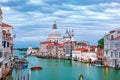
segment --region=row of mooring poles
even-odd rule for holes
[[[22,70],[18,70],[18,79],[17,80],[30,80],[30,72],[28,72],[27,76],[25,75],[24,76],[22,75]],[[16,79],[15,79],[16,80]]]
[[[22,78],[21,76],[21,80],[25,80],[30,80],[30,74],[28,72],[27,76],[27,78],[25,74],[23,77],[23,79]],[[18,80],[19,80],[19,79],[18,78]]]

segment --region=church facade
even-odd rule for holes
[[[69,30],[67,29],[64,35],[65,36],[61,36],[61,34],[62,33],[58,32],[57,28],[58,30],[56,22],[54,21],[51,32],[48,34],[47,42],[48,41],[61,43],[64,42],[62,43],[70,41],[74,41],[74,33],[73,29],[71,30]]]
[[[42,55],[46,55],[44,56],[48,55],[52,55],[56,57],[62,57],[66,55],[66,51],[70,52],[71,51],[71,45],[69,45],[70,46],[68,47],[67,47],[69,43],[70,44],[71,43],[69,42],[74,42],[74,31],[72,30],[66,30],[65,34],[63,35],[65,36],[61,36],[61,34],[58,30],[56,22],[54,22],[52,26],[52,29],[50,33],[49,33],[47,38],[46,41],[40,43],[39,48],[39,54]],[[67,49],[69,48],[70,47],[70,49]]]

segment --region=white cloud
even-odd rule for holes
[[[47,34],[51,28],[50,26],[51,26],[53,21],[56,20],[58,24],[58,29],[60,29],[60,31],[65,31],[64,29],[68,28],[72,28],[75,29],[75,35],[76,37],[80,36],[80,40],[83,39],[87,39],[88,35],[90,37],[92,36],[97,38],[92,41],[96,41],[99,38],[103,36],[105,33],[106,32],[112,29],[119,27],[120,23],[120,13],[119,9],[120,3],[117,3],[113,2],[111,3],[102,3],[95,5],[90,5],[86,6],[82,5],[83,6],[78,5],[68,4],[63,4],[62,6],[56,5],[55,6],[57,7],[53,7],[50,5],[44,6],[48,9],[51,8],[49,9],[53,12],[44,13],[39,10],[36,10],[31,12],[29,11],[21,12],[18,10],[14,9],[11,7],[7,7],[3,6],[2,8],[3,12],[3,21],[9,24],[13,25],[13,27],[15,27],[16,32],[18,36],[18,38],[16,38],[16,41],[33,41],[31,40],[38,41],[45,40],[47,36]],[[29,0],[29,4],[31,4],[38,5],[43,4],[43,0]],[[33,30],[28,30],[24,28],[32,28],[34,29]],[[32,27],[36,26],[39,26],[36,28],[38,29]],[[42,25],[43,29],[40,28]],[[60,9],[62,8],[67,8],[65,9]],[[49,28],[49,30],[45,29],[48,28]],[[98,34],[93,34],[96,33]],[[65,7],[66,6],[68,7]],[[19,35],[20,34],[22,35]]]
[[[28,4],[39,5],[43,4],[43,0],[29,0],[28,3]]]
[[[9,0],[0,0],[0,2],[1,2],[5,3],[11,1]]]

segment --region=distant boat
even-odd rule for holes
[[[104,65],[98,64],[93,64],[97,67],[106,67]]]
[[[120,69],[119,65],[116,65],[115,68],[117,70],[119,70]]]
[[[24,55],[24,58],[28,57],[26,56],[28,55]]]
[[[32,69],[30,70],[41,70],[43,68],[40,66],[34,66],[30,68]]]

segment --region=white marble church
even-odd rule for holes
[[[48,35],[47,41],[58,42],[59,43],[63,42],[74,41],[74,33],[73,29],[71,30],[66,30],[66,31],[63,37],[62,38],[61,33],[58,32],[57,27],[56,21],[54,21],[52,28],[51,34],[50,32]]]
[[[56,22],[54,22],[51,33],[48,34],[47,42],[48,41],[57,42],[61,42],[62,38],[61,35],[57,30],[57,26]]]
[[[56,22],[54,21],[51,32],[48,34],[48,37],[46,41],[40,43],[39,48],[39,54],[40,54],[44,55],[42,54],[46,55],[50,54],[54,55],[55,53],[55,56],[60,57],[61,56],[65,56],[66,52],[70,50],[71,49],[67,50],[66,45],[71,42],[74,42],[74,31],[72,30],[66,30],[65,35],[64,33],[64,37],[63,35],[62,37],[60,32],[58,32],[58,28]]]

